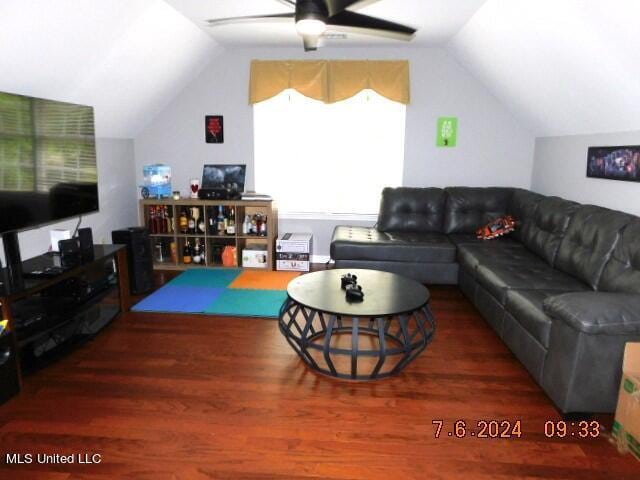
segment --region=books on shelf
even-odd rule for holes
[[[271,201],[272,199],[271,195],[257,193],[253,191],[247,191],[242,193],[242,195],[241,199],[245,201]]]

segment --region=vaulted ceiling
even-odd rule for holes
[[[488,0],[476,13],[449,45],[449,51],[499,98],[538,136],[546,136],[640,130],[640,28],[636,26],[640,13],[640,0]]]
[[[16,93],[91,105],[95,107],[97,135],[104,137],[132,137],[176,95],[216,54],[216,42],[162,0],[0,0],[0,91]]]
[[[329,47],[371,46],[373,58],[377,46],[396,46],[400,49],[436,46],[445,48],[454,58],[511,110],[515,117],[537,136],[619,131],[640,129],[640,80],[640,31],[633,22],[640,17],[640,0],[382,0],[365,2],[357,12],[413,26],[419,31],[410,43],[352,34],[345,39],[326,40]],[[231,25],[212,29],[203,22],[210,18],[292,11],[280,0],[4,0],[0,1],[0,90],[95,105],[99,136],[133,137],[223,50],[238,46],[285,47],[301,45],[292,23]],[[322,56],[322,50],[309,55]]]
[[[347,33],[346,38],[326,39],[326,46],[343,47],[368,45],[381,46],[421,47],[442,44],[456,34],[486,0],[363,0],[349,8],[360,13],[407,25],[419,30],[410,44],[391,39]],[[223,18],[241,16],[289,13],[293,11],[286,1],[273,0],[166,0],[223,46],[299,46],[301,42],[292,21],[249,23],[209,27],[206,23],[207,19]]]

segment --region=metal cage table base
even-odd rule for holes
[[[433,338],[436,326],[435,320],[428,303],[413,311],[403,314],[369,317],[353,317],[327,313],[303,306],[289,297],[281,307],[279,318],[279,329],[291,346],[310,368],[326,375],[342,379],[359,380],[375,380],[398,374],[422,352]]]

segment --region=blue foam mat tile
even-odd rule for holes
[[[206,308],[216,301],[225,290],[224,288],[218,288],[203,286],[176,285],[168,284],[145,298],[135,305],[131,310],[136,311],[159,312],[182,313],[204,313]]]

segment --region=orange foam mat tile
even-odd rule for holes
[[[267,271],[261,271],[245,270],[229,285],[229,288],[238,289],[250,289],[273,290],[285,290],[290,281],[299,276],[301,272]]]

